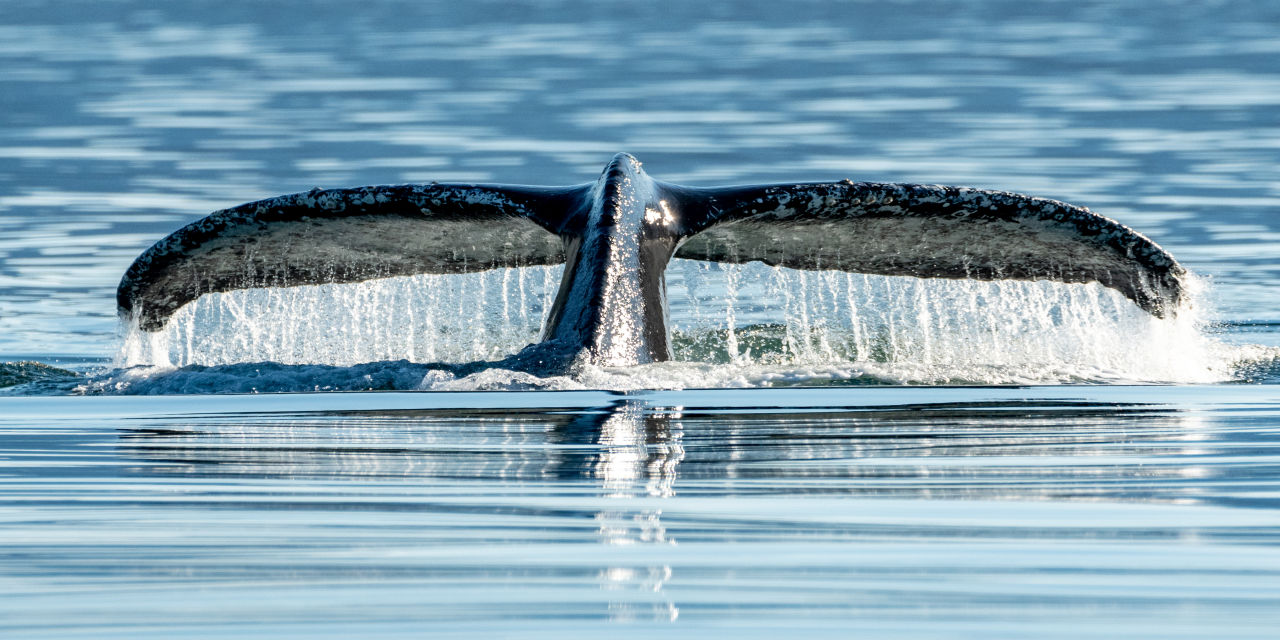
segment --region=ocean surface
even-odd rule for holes
[[[10,0],[0,7],[0,637],[56,638],[740,636],[1272,638],[1280,625],[1280,83],[1280,5],[1270,2],[860,2],[688,3],[470,2],[183,2]],[[564,185],[591,182],[617,151],[634,153],[656,179],[696,185],[847,179],[961,185],[1021,192],[1084,205],[1150,236],[1196,274],[1190,307],[1161,321],[1098,285],[926,280],[675,261],[668,273],[675,362],[547,377],[493,369],[459,377],[446,365],[501,359],[537,337],[559,267],[210,295],[181,310],[163,333],[143,334],[116,319],[115,286],[135,256],[172,231],[221,207],[312,188],[439,181]]]

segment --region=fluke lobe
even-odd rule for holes
[[[650,178],[632,155],[618,153],[593,183],[564,187],[451,184],[379,186],[313,191],[268,199],[218,211],[171,234],[144,252],[125,273],[117,292],[118,311],[145,331],[159,331],[174,312],[203,294],[248,288],[343,283],[425,273],[464,273],[503,267],[565,264],[563,278],[540,340],[507,363],[524,368],[558,367],[575,362],[620,366],[671,359],[666,319],[664,270],[672,257],[734,263],[753,261],[799,269],[822,269],[921,277],[1097,282],[1118,291],[1148,312],[1162,318],[1175,312],[1182,299],[1185,270],[1154,242],[1117,222],[1064,202],[1004,192],[945,186],[841,181],[700,188],[665,183]]]

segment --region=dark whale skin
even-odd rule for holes
[[[799,269],[828,269],[877,274],[943,278],[1047,280],[1074,283],[1096,282],[1120,292],[1153,316],[1172,316],[1184,300],[1185,269],[1154,242],[1117,222],[1072,204],[1005,192],[945,186],[844,181],[700,188],[652,180],[631,154],[617,154],[594,183],[563,187],[450,184],[384,186],[312,191],[263,200],[216,212],[171,234],[143,253],[126,272],[117,291],[118,312],[144,331],[159,331],[175,311],[204,294],[247,288],[354,282],[419,273],[465,273],[501,267],[565,264],[564,274],[539,342],[497,365],[546,372],[585,362],[602,366],[624,366],[670,359],[664,272],[672,257],[734,263],[753,261]]]

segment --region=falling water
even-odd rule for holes
[[[332,285],[246,290],[207,295],[179,310],[161,332],[150,333],[128,328],[117,364],[124,366],[151,365],[167,367],[258,362],[350,366],[358,363],[395,360],[418,362],[468,362],[501,358],[536,340],[560,279],[561,267],[532,267],[453,275],[425,275],[391,278],[355,285]]]
[[[1231,350],[1204,334],[1204,311],[1194,305],[1168,321],[1149,316],[1117,293],[1096,285],[1068,285],[1045,282],[987,282],[878,276],[675,260],[668,271],[672,342],[677,362],[722,365],[757,371],[804,370],[821,377],[919,383],[1000,383],[1092,381],[1193,382],[1231,379],[1234,357]],[[537,340],[560,277],[560,267],[538,267],[456,275],[426,275],[349,285],[247,290],[206,296],[177,313],[163,332],[127,331],[120,357],[121,366],[148,365],[170,367],[258,362],[347,366],[368,362],[403,360],[419,363],[496,360]]]
[[[1142,311],[1118,293],[1095,284],[1073,285],[1047,282],[950,280],[876,276],[832,271],[799,271],[755,264],[731,265],[685,261],[669,272],[675,350],[678,359],[722,363],[748,361],[764,365],[860,365],[862,372],[897,382],[958,383],[1061,382],[1095,380],[1156,382],[1224,380],[1230,378],[1235,352],[1205,334],[1206,316],[1196,282],[1191,283],[1191,304],[1172,319],[1158,319]]]

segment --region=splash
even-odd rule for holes
[[[1214,382],[1232,379],[1236,350],[1213,339],[1206,331],[1211,314],[1203,300],[1204,283],[1194,279],[1188,286],[1188,305],[1172,318],[1162,320],[1142,311],[1118,293],[1096,284],[1078,285],[1048,282],[951,280],[877,276],[831,271],[796,271],[755,264],[746,266],[685,262],[672,282],[673,299],[686,301],[681,323],[676,323],[675,349],[680,360],[829,369],[836,375],[879,378],[896,383],[943,384],[1105,382]]]
[[[560,277],[560,267],[497,270],[467,275],[424,275],[352,285],[247,290],[206,296],[180,311],[162,333],[127,331],[118,362],[121,372],[83,387],[83,391],[161,393],[218,387],[239,391],[340,389],[612,389],[887,384],[1209,383],[1239,379],[1239,370],[1280,359],[1280,349],[1231,346],[1213,338],[1200,284],[1192,283],[1190,305],[1172,319],[1152,318],[1116,292],[1099,286],[1015,281],[987,282],[876,276],[675,260],[667,271],[675,362],[616,368],[586,367],[569,376],[542,377],[497,369],[456,376],[448,365],[499,359],[537,340]]]

